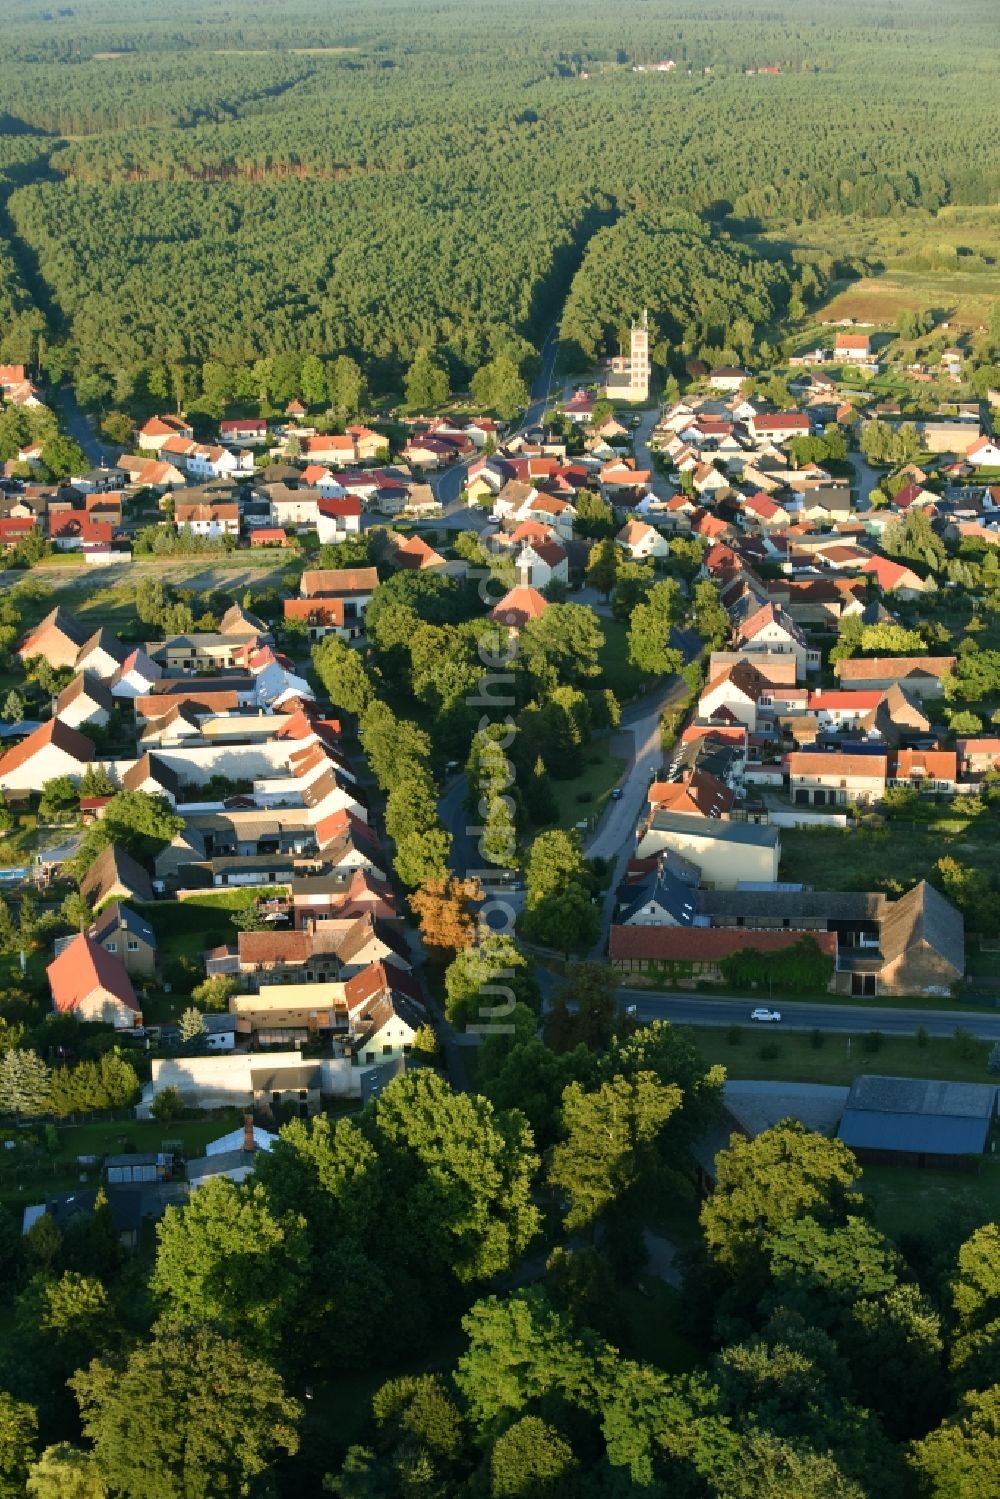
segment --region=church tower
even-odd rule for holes
[[[644,403],[648,400],[650,379],[648,313],[644,308],[640,324],[633,322],[631,329],[630,352],[630,373],[631,399]]]

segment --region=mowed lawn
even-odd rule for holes
[[[603,673],[603,684],[615,693],[621,703],[640,696],[651,688],[654,680],[634,667],[628,660],[628,627],[626,623],[600,614],[598,621],[606,640],[599,654],[599,660]]]
[[[864,1041],[873,1029],[860,1008],[856,1034],[823,1033],[821,1046],[814,1046],[809,1033],[788,1030],[781,1026],[740,1026],[738,1040],[732,1040],[726,1027],[692,1027],[700,1051],[711,1064],[721,1063],[731,1078],[848,1085],[860,1074],[879,1074],[986,1083],[993,1081],[985,1065],[992,1045],[984,1040],[970,1043],[968,1056],[963,1055],[963,1045],[952,1037],[929,1038],[923,1047],[912,1037],[885,1036],[877,1050],[869,1050]]]
[[[988,1153],[975,1173],[911,1167],[866,1166],[859,1186],[871,1206],[877,1226],[893,1238],[929,1230],[937,1220],[966,1210],[987,1220],[1000,1220],[1000,1159]]]
[[[584,751],[585,764],[580,775],[570,780],[557,780],[552,777],[551,783],[558,809],[558,826],[567,829],[573,828],[577,822],[591,821],[600,814],[613,788],[619,780],[628,763],[625,757],[614,754],[609,740],[594,740]]]

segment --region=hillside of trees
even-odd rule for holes
[[[751,259],[737,242],[744,231],[789,227],[832,212],[885,217],[900,207],[994,202],[1000,190],[1000,102],[993,9],[987,0],[962,0],[946,8],[918,0],[875,17],[861,0],[847,0],[835,17],[815,0],[677,8],[580,0],[569,10],[489,3],[429,8],[418,0],[358,4],[334,12],[314,0],[224,7],[183,0],[162,21],[130,0],[89,0],[42,15],[28,0],[11,0],[0,84],[0,345],[12,358],[27,342],[55,378],[69,372],[97,406],[142,395],[149,368],[217,360],[231,367],[285,354],[356,357],[375,392],[395,392],[417,348],[432,345],[449,364],[456,389],[500,347],[512,352],[526,370],[573,283],[565,330],[581,351],[607,350],[641,303],[651,306],[663,357],[680,346],[741,349],[725,322],[749,321],[755,341],[824,281],[816,259],[804,268],[776,239],[776,260]],[[668,75],[634,70],[669,56],[678,66]]]

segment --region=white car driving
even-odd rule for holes
[[[764,1007],[756,1007],[750,1013],[750,1020],[754,1022],[773,1023],[782,1021],[780,1012]]]

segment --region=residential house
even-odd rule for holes
[[[223,443],[263,443],[267,437],[267,422],[262,418],[238,418],[220,421],[220,437]]]
[[[1000,445],[990,437],[983,436],[976,439],[965,451],[965,460],[975,468],[1000,468]]]
[[[580,389],[575,392],[569,401],[562,406],[563,414],[576,424],[589,424],[592,420],[594,405],[594,397],[588,390]]]
[[[627,522],[614,539],[631,560],[639,562],[651,559],[668,557],[670,549],[667,539],[652,526],[644,522],[632,520]]]
[[[127,655],[116,673],[111,677],[109,685],[112,696],[116,699],[130,700],[150,692],[154,683],[163,676],[163,667],[152,660],[145,651],[138,647]]]
[[[85,671],[79,673],[57,697],[54,716],[74,728],[92,724],[105,727],[116,704],[110,690],[97,676]]]
[[[951,673],[957,659],[953,656],[932,657],[928,656],[903,657],[889,657],[849,658],[835,662],[835,672],[842,686],[856,691],[876,687],[886,691],[894,685],[900,685],[911,695],[922,699],[943,697],[944,681]]]
[[[790,796],[794,805],[844,807],[850,804],[870,805],[881,800],[885,792],[889,759],[884,753],[869,754],[814,751],[798,751],[790,754],[787,759]]]
[[[122,454],[117,461],[116,468],[135,489],[147,489],[162,494],[172,490],[183,489],[186,483],[185,473],[173,463],[165,460]]]
[[[957,740],[957,750],[961,773],[967,777],[978,777],[990,772],[1000,770],[1000,737],[964,737]]]
[[[515,563],[518,584],[522,587],[541,590],[554,581],[569,583],[568,552],[556,541],[526,543],[520,550]]]
[[[45,786],[46,782],[67,775],[78,784],[94,756],[95,748],[92,741],[69,724],[54,716],[0,757],[0,790],[34,792]]]
[[[46,517],[48,536],[58,551],[78,550],[91,546],[109,547],[114,537],[114,527],[111,521],[102,519],[84,510],[55,511],[50,509]]]
[[[803,413],[795,412],[756,414],[750,417],[748,424],[749,430],[756,442],[783,443],[795,437],[810,435],[811,427],[809,417]]]
[[[758,704],[769,684],[757,669],[747,661],[740,660],[731,666],[724,667],[717,675],[709,680],[703,689],[698,702],[698,719],[741,724],[752,733],[757,729]]]
[[[320,493],[318,489],[307,489],[275,483],[254,491],[255,498],[265,500],[270,506],[269,520],[272,525],[288,530],[312,529],[318,526],[320,511]]]
[[[177,531],[188,530],[193,534],[213,539],[226,536],[238,538],[240,531],[240,512],[237,502],[191,503],[178,499],[174,508],[174,520]]]
[[[111,682],[129,653],[116,636],[105,627],[101,627],[81,645],[75,664],[75,671],[86,672],[104,682]]]
[[[348,433],[317,435],[300,439],[301,456],[311,463],[333,464],[338,467],[346,467],[358,461],[357,445],[353,436]]]
[[[115,902],[103,910],[90,928],[90,935],[93,940],[122,962],[129,973],[150,977],[155,973],[157,961],[157,942],[153,926],[132,908],[120,902]]]
[[[933,733],[930,718],[921,709],[917,701],[897,683],[882,693],[874,709],[861,721],[860,728],[868,737],[881,739],[887,746],[895,747],[923,739]]]
[[[837,359],[853,364],[867,364],[871,362],[871,338],[870,334],[841,332],[836,335],[834,349],[834,354]]]
[[[110,1023],[118,1030],[131,1029],[142,1024],[142,1015],[127,971],[121,960],[88,935],[81,933],[71,941],[46,969],[54,1011],[71,1015],[81,1021]]]
[[[891,767],[890,785],[899,786],[909,786],[918,790],[939,794],[952,794],[956,793],[959,776],[958,754],[956,750],[901,748],[896,751]]]
[[[169,415],[150,417],[138,432],[138,444],[141,452],[158,454],[168,440],[179,437],[188,441],[193,440],[193,429],[181,416]]]
[[[830,689],[810,692],[807,711],[816,716],[819,726],[837,731],[846,730],[858,730],[883,699],[884,695],[879,689],[856,691]]]
[[[935,587],[933,580],[922,578],[909,567],[881,555],[868,558],[860,570],[876,582],[883,592],[894,592],[903,600],[910,600]]]
[[[151,880],[144,868],[123,849],[112,842],[100,853],[80,882],[80,893],[92,909],[99,910],[110,900],[143,903],[153,901],[153,890]]]
[[[355,495],[346,495],[341,497],[321,498],[317,506],[317,533],[320,544],[336,544],[350,536],[359,534],[361,527],[362,503]]]
[[[249,542],[251,549],[268,548],[274,548],[285,549],[292,545],[284,528],[278,527],[252,528],[249,533]]]
[[[826,956],[836,959],[837,941],[835,934],[825,932],[728,930],[678,926],[612,925],[609,938],[609,960],[613,969],[623,973],[642,972],[651,969],[668,970],[671,984],[680,987],[693,987],[700,982],[720,983],[724,981],[723,965],[726,959],[748,951],[766,955],[786,951],[808,936]]]
[[[676,780],[651,782],[647,796],[650,812],[665,811],[725,819],[730,816],[735,802],[735,795],[723,782],[707,771],[696,768],[685,772]]]
[[[713,390],[737,394],[750,377],[747,371],[734,366],[721,366],[711,370],[709,377],[709,386]]]
[[[767,602],[749,616],[736,632],[735,643],[737,649],[749,656],[761,651],[773,655],[789,654],[795,658],[797,676],[801,679],[808,670],[818,669],[820,664],[819,652],[809,647],[802,629],[779,604]]]

